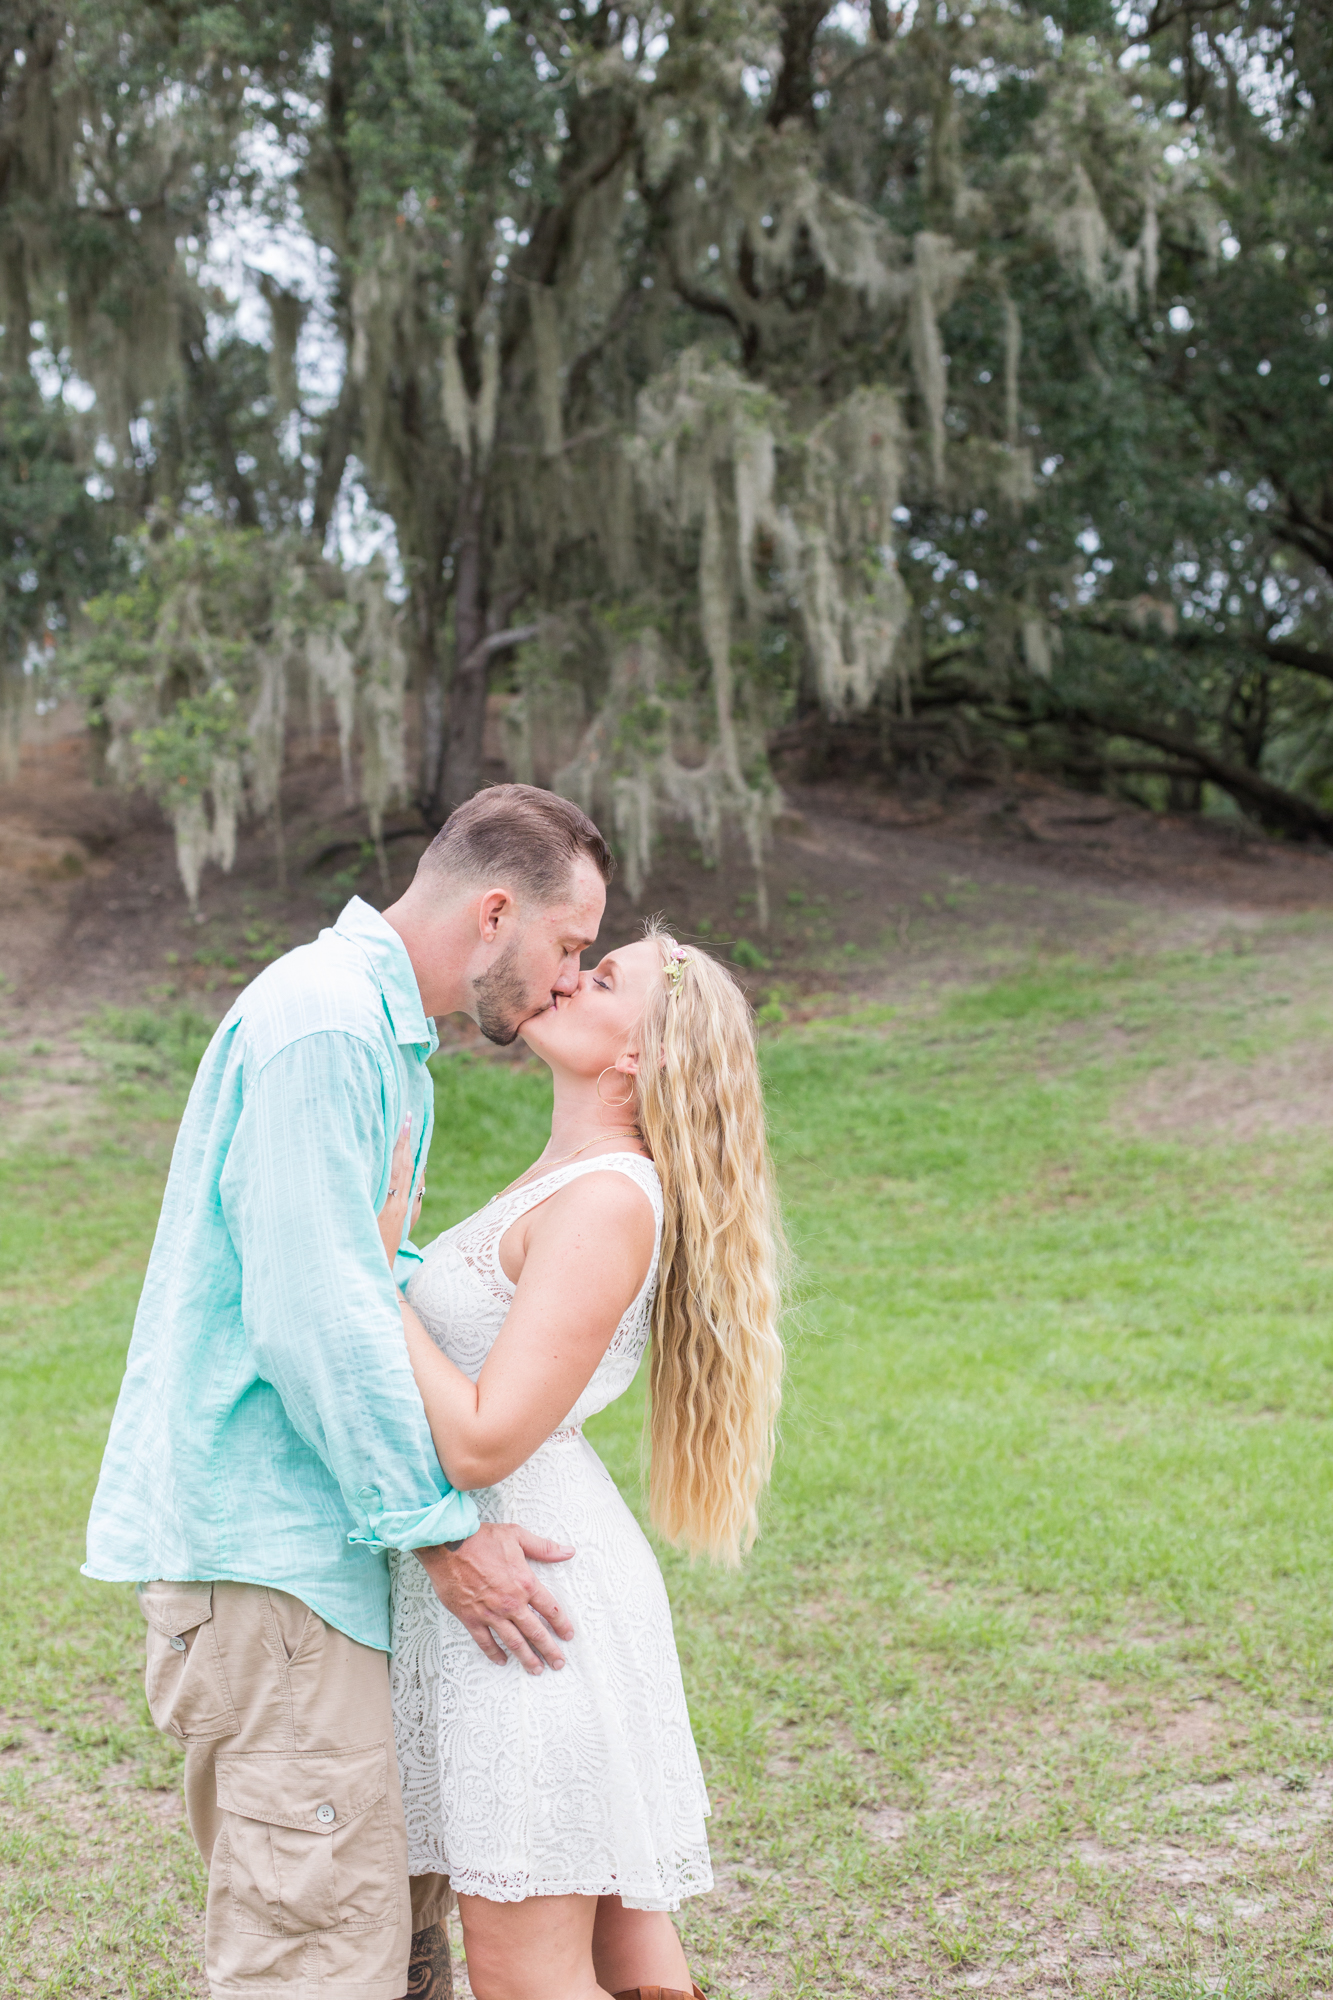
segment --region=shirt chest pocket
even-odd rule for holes
[[[269,1935],[295,1935],[341,1928],[370,1929],[395,1922],[398,1914],[389,1838],[387,1756],[393,1753],[384,1743],[339,1753],[242,1753],[219,1756],[216,1761],[217,1794],[228,1848],[230,1894],[237,1928]]]

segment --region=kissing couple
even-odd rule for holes
[[[453,1994],[445,1920],[456,1896],[476,2000],[688,2000],[696,1994],[670,1912],[712,1883],[704,1821],[708,1812],[661,1575],[648,1543],[581,1428],[627,1388],[651,1345],[651,1519],[667,1540],[730,1562],[749,1546],[771,1461],[780,1384],[776,1219],[751,1018],[741,991],[718,962],[656,930],[579,969],[599,930],[613,858],[591,819],[553,793],[506,784],[460,806],[424,854],[408,892],[381,915],[354,897],[332,929],[263,970],[223,1018],[202,1061],[183,1117],[89,1525],[87,1576],[136,1583],[148,1628],[146,1688],[154,1724],[183,1743],[186,1813],[208,1873],[205,1967],[213,2000],[439,2000]],[[552,1135],[537,1161],[484,1207],[419,1251],[411,1243],[433,1127],[433,1015],[466,1012],[495,1044],[522,1038],[553,1075]],[[475,1134],[446,1131],[437,1144],[472,1150]]]

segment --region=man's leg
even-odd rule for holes
[[[190,1826],[209,1871],[205,1959],[213,2000],[274,2000],[318,1989],[331,2000],[401,2000],[407,1990],[411,1924],[404,1828],[385,1655],[350,1640],[288,1594],[250,1584],[145,1585],[140,1597],[149,1624],[147,1688],[154,1721],[186,1744],[185,1796]]]
[[[454,1992],[447,1927],[447,1919],[454,1902],[447,1877],[440,1875],[412,1876],[409,1881],[412,1907],[412,1935],[407,1994],[407,2000],[453,2000]]]

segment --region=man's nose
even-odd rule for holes
[[[552,990],[566,996],[572,995],[578,989],[581,973],[578,958],[568,958],[554,984]]]

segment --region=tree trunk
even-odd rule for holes
[[[817,129],[815,105],[814,43],[820,26],[829,9],[828,0],[787,0],[779,11],[781,62],[767,112],[767,122],[776,129],[789,120],[795,120],[813,131]]]
[[[413,678],[420,702],[420,730],[418,806],[427,824],[438,829],[444,815],[437,813],[436,803],[442,773],[446,695],[443,663],[438,655],[438,591],[422,581],[413,583],[410,602],[413,632]]]
[[[1187,774],[1182,771],[1171,776],[1167,783],[1167,810],[1173,813],[1194,814],[1201,812],[1203,805],[1203,779],[1196,773]],[[1185,717],[1179,730],[1182,740],[1194,743],[1197,733],[1192,717]]]
[[[16,382],[30,377],[30,359],[32,344],[30,325],[31,306],[29,296],[26,252],[21,239],[13,239],[5,252],[4,292],[8,302],[2,356],[5,374]]]
[[[22,731],[26,708],[26,688],[21,654],[0,646],[0,783],[11,784],[18,781]]]
[[[432,816],[440,825],[456,807],[480,789],[489,661],[483,567],[483,490],[479,482],[472,486],[460,510],[462,533],[455,570],[454,605],[454,666],[449,688],[443,747],[443,766],[433,800]]]
[[[1202,780],[1196,775],[1183,772],[1176,772],[1169,775],[1167,787],[1167,810],[1173,813],[1192,815],[1200,812],[1202,807]]]

